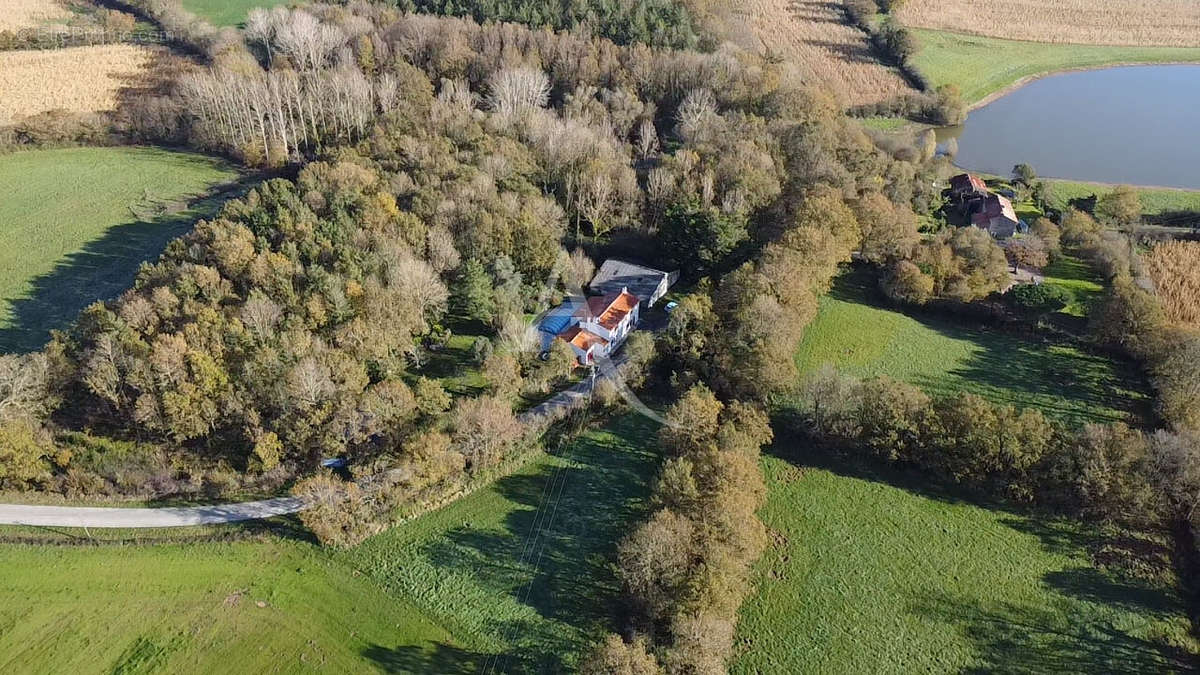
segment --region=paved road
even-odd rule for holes
[[[104,528],[166,528],[228,523],[260,519],[297,512],[304,509],[305,503],[297,498],[288,497],[262,501],[194,507],[142,508],[78,507],[0,504],[0,524],[42,526]]]

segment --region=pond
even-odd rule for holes
[[[1200,161],[1196,161],[1200,140],[1200,65],[1124,66],[1059,74],[1036,80],[971,113],[964,126],[939,130],[939,142],[957,138],[956,164],[971,170],[1008,176],[1016,163],[1029,163],[1040,175],[1086,181],[1200,189]]]

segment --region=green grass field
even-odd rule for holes
[[[1104,289],[1103,281],[1087,263],[1075,257],[1064,255],[1054,261],[1044,269],[1045,283],[1062,288],[1070,297],[1070,303],[1060,311],[1071,316],[1086,317],[1090,306],[1103,295]]]
[[[1147,187],[1138,187],[1145,222],[1153,224],[1187,226],[1200,222],[1200,191]],[[1112,186],[1085,182],[1050,179],[1052,198],[1055,206],[1061,209],[1071,205],[1074,200],[1089,200],[1093,197],[1101,197],[1112,190]]]
[[[149,148],[120,147],[28,151],[0,156],[0,184],[6,187],[0,207],[0,317],[0,352],[40,349],[50,329],[65,327],[90,302],[115,296],[131,285],[139,262],[156,257],[168,241],[188,230],[197,218],[215,211],[219,199],[202,200],[188,208],[187,198],[238,178],[237,172],[223,162],[203,156]]]
[[[401,598],[390,596],[367,578],[307,543],[268,538],[258,541],[209,544],[85,547],[0,545],[0,671],[8,673],[59,672],[97,673],[202,672],[362,672],[365,653],[376,648],[430,650],[454,638]]]
[[[1128,578],[1098,566],[1091,552],[1102,550],[1100,537],[1077,524],[984,508],[941,494],[915,491],[909,481],[926,488],[927,479],[863,474],[861,478],[801,464],[798,457],[763,459],[770,495],[761,516],[772,532],[773,544],[757,565],[756,593],[743,605],[737,633],[741,650],[731,673],[877,673],[881,672],[1132,673],[1190,670],[1199,649],[1171,573],[1161,571],[1145,580]],[[1138,541],[1162,555],[1160,538]]]
[[[240,26],[245,20],[250,10],[259,7],[267,8],[292,4],[304,4],[298,0],[182,0],[184,8],[206,20],[216,26]]]
[[[966,101],[973,104],[1026,78],[1058,71],[1121,64],[1144,64],[1200,61],[1200,48],[1096,46],[1026,42],[923,29],[912,29],[921,46],[912,63],[935,86],[951,83],[959,86]]]
[[[358,672],[476,673],[488,662],[499,672],[558,672],[568,670],[599,633],[610,632],[619,589],[611,564],[618,541],[641,518],[658,459],[653,447],[654,424],[632,413],[584,434],[554,456],[543,454],[520,470],[441,509],[395,527],[349,552],[330,552],[305,541],[268,535],[238,542],[149,545],[134,544],[85,547],[0,544],[0,672],[169,672],[173,673]],[[30,536],[30,528],[4,528],[6,536]]]
[[[808,328],[796,358],[802,374],[830,363],[846,373],[861,377],[885,375],[919,386],[930,394],[950,395],[967,390],[999,403],[1038,408],[1050,416],[1071,423],[1123,420],[1139,423],[1150,399],[1131,364],[1118,364],[1070,345],[1053,343],[1037,337],[1019,336],[935,316],[911,316],[884,305],[865,270],[855,270],[839,277],[832,292],[821,300],[819,315]]]

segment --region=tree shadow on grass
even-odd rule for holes
[[[599,633],[612,630],[621,593],[613,565],[617,544],[645,514],[649,485],[659,463],[652,438],[657,425],[637,415],[627,415],[601,429],[607,433],[585,435],[568,444],[560,454],[567,465],[544,465],[537,471],[499,479],[492,489],[519,506],[506,513],[502,528],[478,527],[467,522],[434,539],[421,550],[421,555],[437,568],[472,578],[475,584],[497,599],[495,612],[483,622],[486,639],[500,642],[504,651],[489,658],[496,672],[569,672],[578,653]],[[386,651],[366,654],[386,667],[389,659],[399,671],[426,672],[479,671],[479,654],[441,648],[431,653],[416,650]]]
[[[1065,601],[1034,607],[1003,601],[983,602],[934,592],[914,603],[909,609],[919,616],[953,625],[973,644],[978,664],[961,672],[971,673],[1110,673],[1131,675],[1158,672],[1197,672],[1193,653],[1160,640],[1143,637],[1107,621],[1081,621],[1074,604]]]
[[[385,672],[390,673],[416,674],[435,673],[448,675],[459,674],[480,673],[495,655],[477,653],[440,643],[431,649],[411,646],[405,646],[390,648],[380,645],[372,645],[364,650],[363,655]]]
[[[934,312],[903,312],[883,297],[867,269],[857,266],[838,277],[829,295],[838,300],[901,313],[930,330],[950,339],[969,342],[979,347],[967,361],[942,373],[915,377],[909,381],[932,395],[949,396],[966,391],[973,391],[996,403],[1007,404],[1020,408],[1038,408],[1050,417],[1074,426],[1095,422],[1126,421],[1136,426],[1152,418],[1152,406],[1145,377],[1132,362],[1089,352],[1081,345],[1064,342],[1041,332],[1000,328],[966,317],[950,317]]]
[[[245,193],[260,178],[248,177],[237,182],[216,186],[207,193],[187,201],[131,205],[131,214],[139,218],[135,221],[111,227],[102,235],[60,261],[53,270],[34,279],[29,296],[9,302],[10,313],[8,323],[0,329],[0,353],[34,351],[42,348],[48,340],[50,331],[67,327],[82,310],[94,302],[114,298],[132,285],[140,263],[158,258],[170,241],[188,232],[198,219],[212,217],[225,201]]]
[[[824,469],[835,474],[885,484],[943,503],[972,505],[1007,514],[1000,522],[1020,534],[1035,535],[1044,551],[1073,561],[1041,574],[1040,583],[1053,592],[1046,603],[1030,606],[945,595],[934,578],[912,592],[917,599],[907,608],[897,608],[924,620],[952,625],[972,643],[981,664],[964,672],[1045,673],[1049,672],[1136,673],[1193,670],[1198,653],[1171,642],[1185,640],[1188,605],[1170,578],[1170,553],[1153,533],[1103,531],[1097,526],[987,498],[923,472],[855,453],[864,451],[822,446],[787,428],[777,422],[777,439],[767,452],[797,466]],[[1115,568],[1126,562],[1131,554],[1158,572],[1150,579],[1134,578]],[[1170,640],[1161,636],[1168,621],[1177,625]],[[1115,563],[1107,566],[1103,557],[1114,550]],[[1085,560],[1092,560],[1097,566],[1081,564]],[[1142,620],[1162,623],[1148,626]],[[1081,610],[1093,608],[1086,616]]]

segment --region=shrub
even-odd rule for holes
[[[358,484],[340,480],[324,472],[302,481],[293,488],[293,495],[306,501],[310,507],[300,513],[301,521],[317,538],[322,545],[346,548],[355,546],[380,529],[372,509]]]
[[[1006,293],[1005,297],[1016,309],[1031,314],[1039,316],[1055,312],[1065,307],[1070,301],[1070,296],[1068,292],[1060,287],[1047,284],[1021,284],[1015,286]]]

